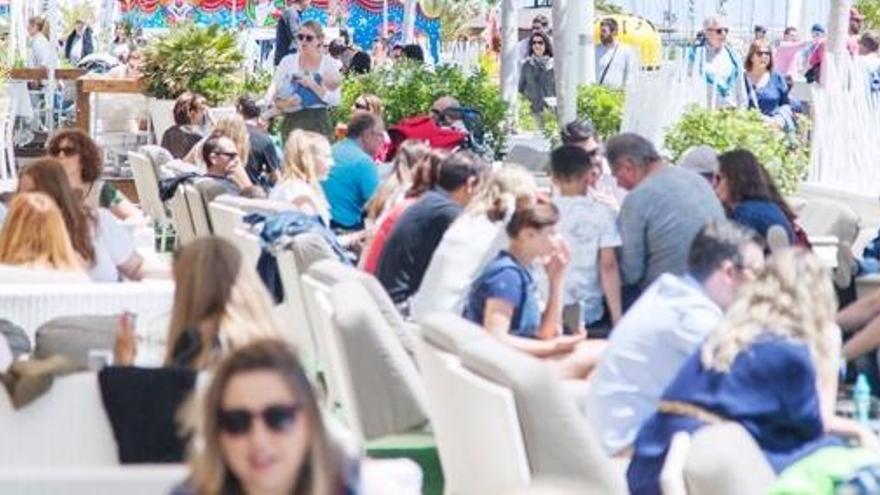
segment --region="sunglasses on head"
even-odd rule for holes
[[[61,146],[51,151],[51,154],[55,156],[75,156],[79,154],[78,148],[74,146]]]
[[[314,35],[306,34],[298,34],[296,38],[300,41],[311,42],[315,40],[315,36]]]
[[[367,111],[370,109],[369,108],[366,103],[362,102],[357,102],[357,101],[353,104],[354,108],[360,110]]]
[[[254,412],[243,409],[227,409],[219,411],[217,418],[219,428],[224,432],[231,435],[241,435],[249,433],[252,429],[255,417],[260,416],[265,426],[275,433],[279,433],[288,429],[295,421],[299,412],[299,407],[295,405],[276,404],[267,407],[261,411]]]

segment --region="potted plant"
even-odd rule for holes
[[[147,94],[150,98],[150,113],[157,139],[174,123],[172,113],[174,101],[179,95],[187,91],[203,95],[212,107],[227,104],[237,94],[242,83],[242,73],[241,68],[244,57],[238,47],[235,33],[222,29],[219,25],[201,26],[186,24],[172,28],[167,34],[152,40],[144,52],[143,78]]]

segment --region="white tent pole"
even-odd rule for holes
[[[518,46],[518,9],[517,0],[502,0],[500,5],[501,27],[501,78],[502,98],[508,106],[510,122],[515,115],[518,83],[516,79],[518,71],[519,57],[517,52]]]
[[[415,21],[417,0],[405,0],[404,7],[403,30],[404,38],[404,42],[408,44],[414,43],[415,37]]]

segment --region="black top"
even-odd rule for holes
[[[393,230],[386,243],[378,264],[376,275],[395,303],[404,302],[417,292],[434,251],[439,244],[445,231],[462,211],[462,206],[452,200],[447,192],[438,187],[428,192],[404,213]]]
[[[161,139],[161,147],[169,151],[174,159],[183,159],[190,151],[203,137],[201,133],[190,130],[184,126],[176,125],[167,129],[164,133]]]
[[[246,171],[252,183],[268,188],[271,184],[269,177],[270,173],[279,169],[281,165],[281,159],[277,150],[268,133],[257,127],[248,124],[247,128],[249,136],[250,146],[250,150],[246,167]]]

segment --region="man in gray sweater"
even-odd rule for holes
[[[619,217],[622,245],[620,264],[623,283],[644,289],[663,273],[682,274],[686,271],[689,246],[699,230],[710,221],[724,219],[724,211],[707,180],[692,171],[668,166],[660,156],[651,142],[637,134],[627,133],[612,137],[606,145],[606,155],[613,174],[621,187],[629,191],[622,204]]]

